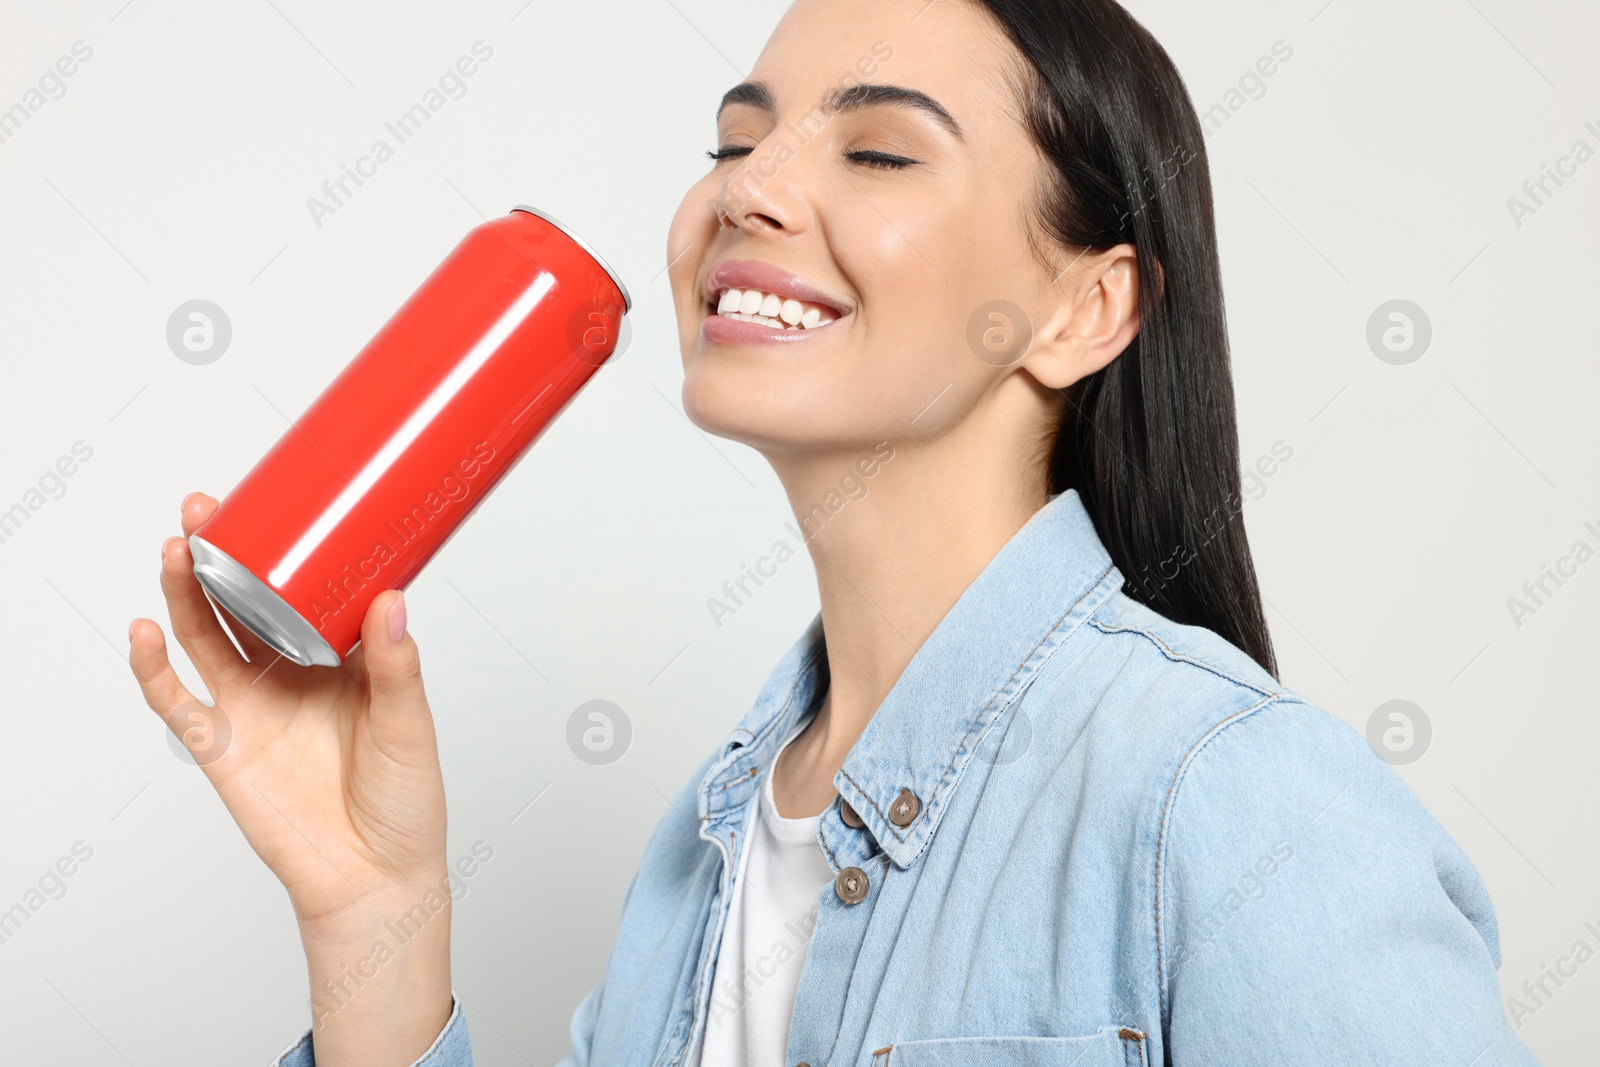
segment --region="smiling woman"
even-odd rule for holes
[[[1261,1065],[1325,1063],[1531,1064],[1499,1005],[1495,911],[1470,861],[1359,734],[1279,682],[1243,521],[1235,414],[1204,131],[1167,52],[1113,0],[796,0],[745,79],[721,99],[709,167],[672,219],[665,251],[679,329],[685,411],[702,430],[751,445],[771,464],[801,522],[864,454],[894,457],[807,539],[821,608],[775,668],[750,709],[675,792],[629,886],[605,973],[571,1015],[569,1067],[651,1063],[663,1067]],[[418,657],[399,595],[383,594],[367,611],[361,648],[335,675],[281,665],[257,687],[193,581],[181,539],[173,539],[162,574],[176,633],[238,727],[228,756],[205,768],[253,845],[290,890],[315,991],[338,987],[345,967],[445,864],[443,787]],[[279,1059],[284,1066],[472,1062],[465,1017],[450,988],[448,903],[400,955]],[[131,659],[156,709],[181,698],[155,624],[136,622]],[[216,507],[198,495],[185,501],[186,533]]]

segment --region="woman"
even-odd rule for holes
[[[655,830],[629,891],[604,979],[575,1010],[568,1064],[1030,1065],[1534,1062],[1500,1012],[1493,908],[1469,861],[1358,734],[1279,684],[1241,518],[1237,444],[1210,192],[1200,126],[1170,59],[1113,0],[797,0],[745,81],[723,98],[711,170],[686,196],[668,239],[690,418],[703,429],[750,444],[771,462],[808,537],[822,607],[728,739],[692,774]],[[242,830],[291,894],[309,963],[315,1020],[281,1064],[466,1064],[471,1058],[464,1016],[450,989],[444,798],[432,725],[401,595],[386,592],[366,615],[361,651],[340,668],[252,670],[226,640],[177,537],[165,545],[162,581],[176,635],[235,726],[231,750],[205,769]],[[130,657],[151,707],[165,715],[191,698],[172,674],[158,625],[136,620]],[[426,916],[402,950],[373,959],[379,929],[403,915]],[[186,534],[216,506],[196,493],[182,507]],[[267,650],[234,625],[252,664]]]

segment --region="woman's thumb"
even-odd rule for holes
[[[374,727],[393,736],[395,740],[411,740],[417,736],[416,731],[431,732],[431,720],[422,681],[419,652],[416,643],[407,631],[407,612],[403,594],[396,589],[380,594],[369,607],[362,626],[362,651],[371,697],[371,714]]]

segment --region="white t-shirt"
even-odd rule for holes
[[[748,837],[731,890],[732,898],[714,972],[711,1001],[703,1032],[698,1067],[763,1067],[784,1064],[794,999],[818,913],[819,890],[835,878],[816,838],[820,816],[784,819],[775,808],[772,784],[776,756],[764,775],[748,819]],[[779,746],[778,753],[809,723],[809,718],[797,724]]]

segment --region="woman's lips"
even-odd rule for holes
[[[704,289],[705,298],[715,302],[726,288],[754,289],[817,304],[827,308],[835,318],[853,310],[838,297],[814,286],[789,270],[763,260],[726,258],[715,263],[708,273]]]
[[[807,335],[822,332],[854,311],[838,297],[813,285],[787,269],[762,260],[725,258],[716,262],[708,273],[703,292],[706,299],[701,335],[710,342],[728,344],[794,344]]]

